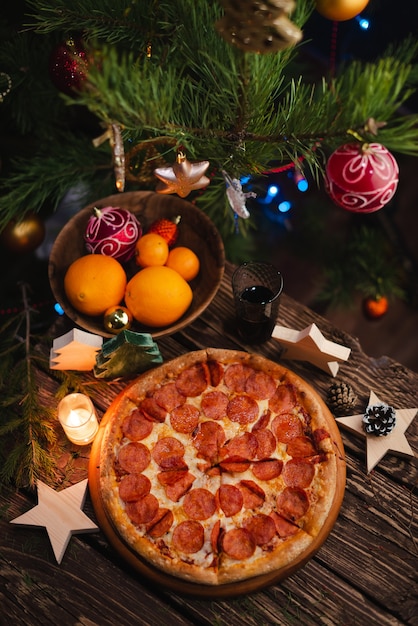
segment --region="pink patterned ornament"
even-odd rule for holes
[[[369,213],[376,211],[382,208],[391,200],[397,189],[399,172],[397,163],[393,156],[383,145],[376,143],[363,144],[357,143],[350,143],[339,147],[329,158],[326,167],[325,185],[327,192],[335,203],[347,210],[352,212]]]
[[[135,253],[135,245],[138,239],[142,234],[142,226],[135,216],[128,210],[122,208],[109,206],[100,209],[94,208],[94,214],[89,218],[84,237],[87,249],[89,253],[101,254],[113,257],[121,262],[125,262],[131,259]]]

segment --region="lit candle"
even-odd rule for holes
[[[71,442],[80,445],[86,445],[92,442],[98,430],[98,423],[94,407],[90,399],[83,394],[78,393],[74,393],[66,396],[58,405],[58,417],[66,435]]]

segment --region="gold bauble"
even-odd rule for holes
[[[120,305],[116,305],[109,308],[105,311],[103,319],[104,326],[107,331],[113,334],[117,334],[124,330],[129,329],[132,323],[133,319],[132,315],[128,309]]]
[[[41,218],[35,213],[29,212],[21,220],[13,219],[6,225],[0,236],[0,240],[2,245],[12,252],[19,253],[24,253],[31,252],[37,248],[42,242],[45,236],[45,225]]]
[[[369,2],[369,0],[316,0],[316,10],[325,18],[335,21],[345,21],[356,17],[359,13],[365,9]]]

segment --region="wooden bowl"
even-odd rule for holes
[[[186,313],[171,326],[156,328],[142,326],[135,320],[131,327],[132,331],[149,333],[155,338],[174,333],[192,322],[200,316],[213,299],[219,287],[224,272],[225,256],[223,243],[219,233],[212,222],[204,213],[189,202],[173,196],[165,196],[151,191],[122,193],[103,198],[79,211],[63,228],[56,239],[50,255],[48,272],[52,293],[68,317],[76,324],[87,331],[106,337],[112,337],[105,328],[102,317],[87,316],[75,310],[69,302],[64,290],[64,278],[69,265],[78,258],[86,254],[84,235],[88,220],[94,207],[101,208],[108,206],[122,207],[129,210],[137,216],[145,232],[153,221],[162,217],[170,219],[180,215],[179,236],[176,245],[183,245],[192,249],[200,258],[200,273],[190,284],[193,291],[193,301]],[[139,270],[133,259],[124,265],[128,279]]]

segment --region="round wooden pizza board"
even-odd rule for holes
[[[227,598],[254,592],[281,581],[293,574],[310,560],[320,548],[330,533],[338,516],[344,495],[346,478],[346,469],[343,444],[338,427],[331,413],[323,402],[325,412],[328,417],[329,432],[335,448],[337,467],[336,489],[334,499],[328,516],[320,532],[310,546],[293,561],[281,569],[241,581],[220,585],[206,585],[192,582],[172,576],[154,567],[136,554],[124,541],[119,535],[109,518],[105,510],[100,491],[100,455],[102,439],[106,425],[124,392],[123,390],[109,407],[102,419],[98,433],[92,445],[88,473],[90,494],[99,526],[106,536],[110,543],[120,556],[143,577],[146,584],[153,583],[172,591],[205,599]]]

